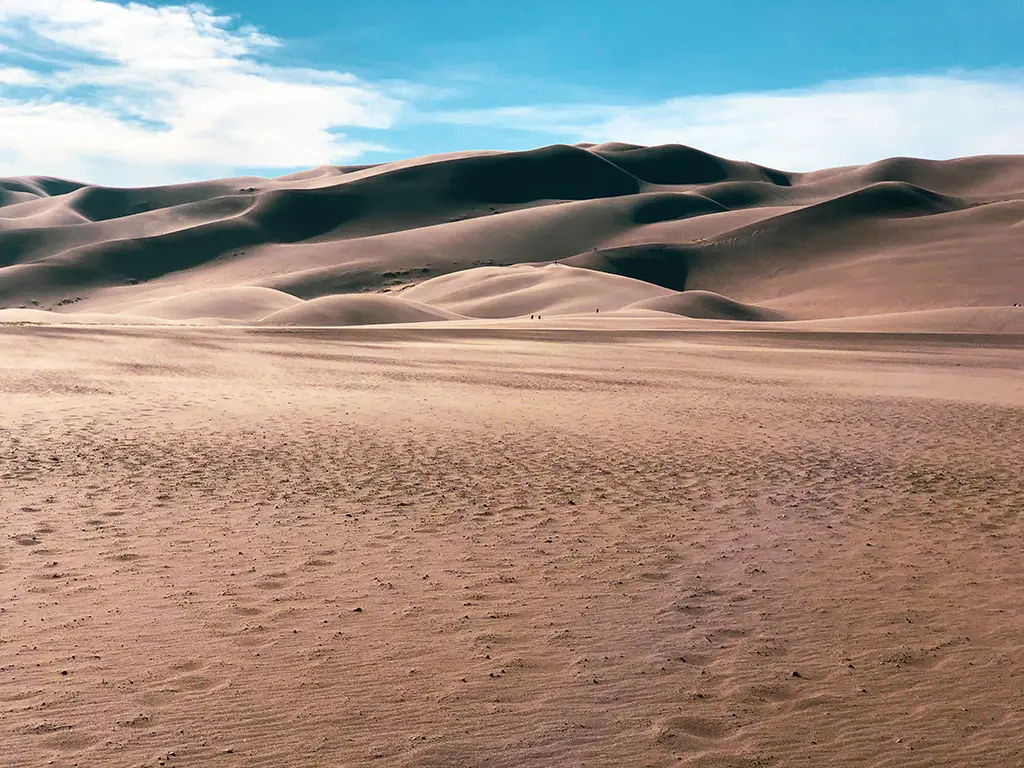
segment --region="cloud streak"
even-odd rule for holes
[[[869,162],[891,156],[909,155],[941,159],[978,154],[1024,153],[1024,75],[1017,73],[962,74],[869,78],[826,84],[814,88],[771,92],[679,97],[655,103],[524,106],[472,111],[442,112],[418,116],[421,120],[491,127],[513,128],[563,136],[570,141],[620,141],[641,144],[683,143],[725,156],[793,170],[803,170]]]
[[[14,65],[0,68],[0,173],[52,174],[128,184],[186,179],[197,174],[227,173],[250,167],[285,168],[347,161],[380,146],[347,138],[345,128],[386,129],[396,121],[403,104],[382,89],[345,73],[276,67],[259,58],[279,45],[277,40],[198,4],[157,8],[137,3],[125,5],[99,0],[0,0],[0,55]]]

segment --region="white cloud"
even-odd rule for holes
[[[1024,153],[1024,77],[1018,73],[964,73],[939,76],[883,77],[832,83],[801,90],[684,97],[646,104],[546,105],[420,115],[421,120],[532,130],[563,136],[569,141],[621,141],[642,144],[683,143],[729,157],[792,170],[803,170],[869,162],[891,156],[906,155],[941,159],[978,154]]]
[[[378,129],[387,142],[388,129],[400,125],[407,140],[416,141],[416,124],[477,126],[485,136],[489,129],[521,129],[524,146],[549,141],[625,141],[643,144],[685,143],[722,155],[794,170],[867,162],[896,154],[940,158],[987,153],[1024,153],[1024,74],[1016,72],[868,78],[787,91],[679,97],[657,102],[507,106],[499,109],[445,111],[436,109],[445,98],[460,95],[434,84],[371,84],[345,72],[277,67],[268,60],[281,41],[197,3],[163,6],[111,0],[0,0],[0,175],[45,174],[109,184],[148,184],[228,175],[253,168],[280,169],[349,162],[382,146],[345,135],[355,129]],[[432,105],[433,111],[412,113],[411,104]]]
[[[34,84],[37,80],[36,76],[31,72],[22,68],[16,67],[0,67],[0,85],[7,85],[24,86]]]
[[[395,122],[403,104],[382,89],[345,73],[275,67],[256,58],[279,43],[274,39],[197,4],[157,7],[132,2],[126,5],[102,0],[0,0],[0,58],[22,65],[0,69],[0,174],[49,174],[107,183],[155,183],[228,173],[246,167],[287,168],[348,161],[378,146],[345,138],[345,128],[387,128]]]

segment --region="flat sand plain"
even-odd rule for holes
[[[0,331],[0,760],[5,766],[731,766],[1008,766],[1024,764],[1024,468],[1024,338],[802,333],[716,333],[410,328],[318,330],[8,327]]]

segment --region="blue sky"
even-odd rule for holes
[[[210,0],[205,4],[95,0],[0,0],[0,174],[50,174],[112,184],[146,184],[247,173],[274,174],[316,165],[387,161],[421,154],[469,149],[521,149],[557,142],[620,140],[641,143],[685,142],[724,155],[796,170],[864,162],[898,154],[941,158],[993,152],[1024,152],[1024,3],[1020,0],[891,0],[676,2],[645,0],[588,3],[528,0],[512,3],[418,0],[290,0]]]

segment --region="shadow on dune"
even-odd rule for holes
[[[627,246],[609,249],[597,249],[561,260],[557,263],[623,276],[643,281],[676,291],[683,291],[686,287],[689,260],[693,249],[671,244],[657,243],[647,245]]]
[[[631,145],[602,145],[593,147],[590,151],[608,160],[637,178],[652,184],[667,185],[686,185],[707,184],[724,181],[764,181],[781,186],[789,186],[791,182],[789,174],[772,169],[741,162],[727,160],[691,147],[673,144],[651,147],[639,147]]]
[[[645,297],[655,309],[695,317],[766,319],[775,311],[806,318],[1012,304],[1021,301],[1018,286],[1024,282],[1018,235],[1024,219],[1024,158],[988,156],[944,161],[892,158],[868,165],[795,174],[712,155],[689,146],[606,143],[551,146],[523,152],[473,152],[368,166],[326,166],[273,179],[242,178],[134,189],[100,187],[45,177],[0,178],[0,307],[53,308],[59,312],[116,311],[201,290],[252,286],[281,290],[302,300],[326,298],[301,310],[320,319],[405,316],[409,305],[398,303],[374,315],[365,302],[352,304],[335,296],[372,291],[398,293],[442,276],[477,269],[511,269],[519,264],[558,264],[624,277],[683,294],[683,298]],[[597,306],[601,290],[626,291],[620,282],[569,278],[554,271],[540,283],[511,297],[487,296],[489,315],[530,306]],[[254,317],[266,295],[236,290],[178,302],[172,311],[216,311],[221,296],[231,317]],[[471,291],[478,276],[490,286],[515,286],[527,273],[478,272],[460,290]]]
[[[660,311],[696,319],[709,319],[759,322],[782,321],[788,319],[784,314],[770,309],[740,302],[710,291],[692,290],[672,295],[644,300],[631,305],[629,309],[644,309]]]

